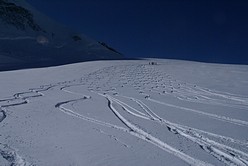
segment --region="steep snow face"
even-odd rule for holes
[[[43,166],[58,165],[62,166],[77,165],[125,166],[150,165],[162,166],[166,165],[179,166],[183,165],[202,166],[216,165],[243,166],[248,166],[248,91],[247,87],[248,79],[248,66],[236,65],[221,65],[169,60],[154,60],[120,61],[104,61],[86,62],[77,64],[48,68],[6,72],[0,72],[0,165],[32,165]]]
[[[4,57],[5,61],[0,61],[0,69],[5,66],[16,65],[17,60],[21,64],[32,64],[37,63],[41,65],[52,64],[57,64],[69,62],[74,62],[97,59],[118,59],[122,57],[122,55],[95,41],[81,34],[79,34],[55,22],[34,9],[34,8],[24,1],[10,0],[0,0],[0,57]],[[8,62],[6,60],[8,56]],[[16,59],[13,61],[10,59]]]

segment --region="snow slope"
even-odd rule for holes
[[[28,4],[25,0],[0,0],[0,70],[4,70],[10,68],[20,68],[29,67],[50,66],[56,64],[61,64],[99,59],[118,59],[123,58],[121,54],[115,51],[108,46],[98,42],[57,23],[41,13]],[[10,57],[13,60],[5,60]]]
[[[0,73],[0,104],[1,108],[0,117],[0,165],[39,165],[43,166],[58,165],[62,166],[75,165],[106,165],[110,166],[165,165],[233,165],[244,166],[248,165],[248,92],[247,88],[248,82],[248,66],[236,65],[222,65],[170,60],[147,59],[149,60],[125,61],[105,61],[87,62],[57,67],[24,70]],[[149,65],[149,61],[157,61],[158,65]]]

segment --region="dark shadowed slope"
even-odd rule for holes
[[[22,68],[37,67],[48,66],[71,63],[91,60],[106,59],[121,59],[123,56],[109,47],[78,33],[73,31],[66,27],[59,24],[48,18],[24,1],[6,0],[0,0],[0,70],[20,69]]]

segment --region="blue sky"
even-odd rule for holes
[[[87,35],[97,40],[105,42],[128,57],[153,57],[194,60],[211,62],[232,63],[248,63],[248,3],[244,0],[26,0],[42,12],[56,20],[71,27],[76,30]]]

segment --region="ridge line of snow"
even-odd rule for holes
[[[36,38],[35,37],[27,36],[20,36],[18,37],[0,37],[0,40],[36,40]]]

